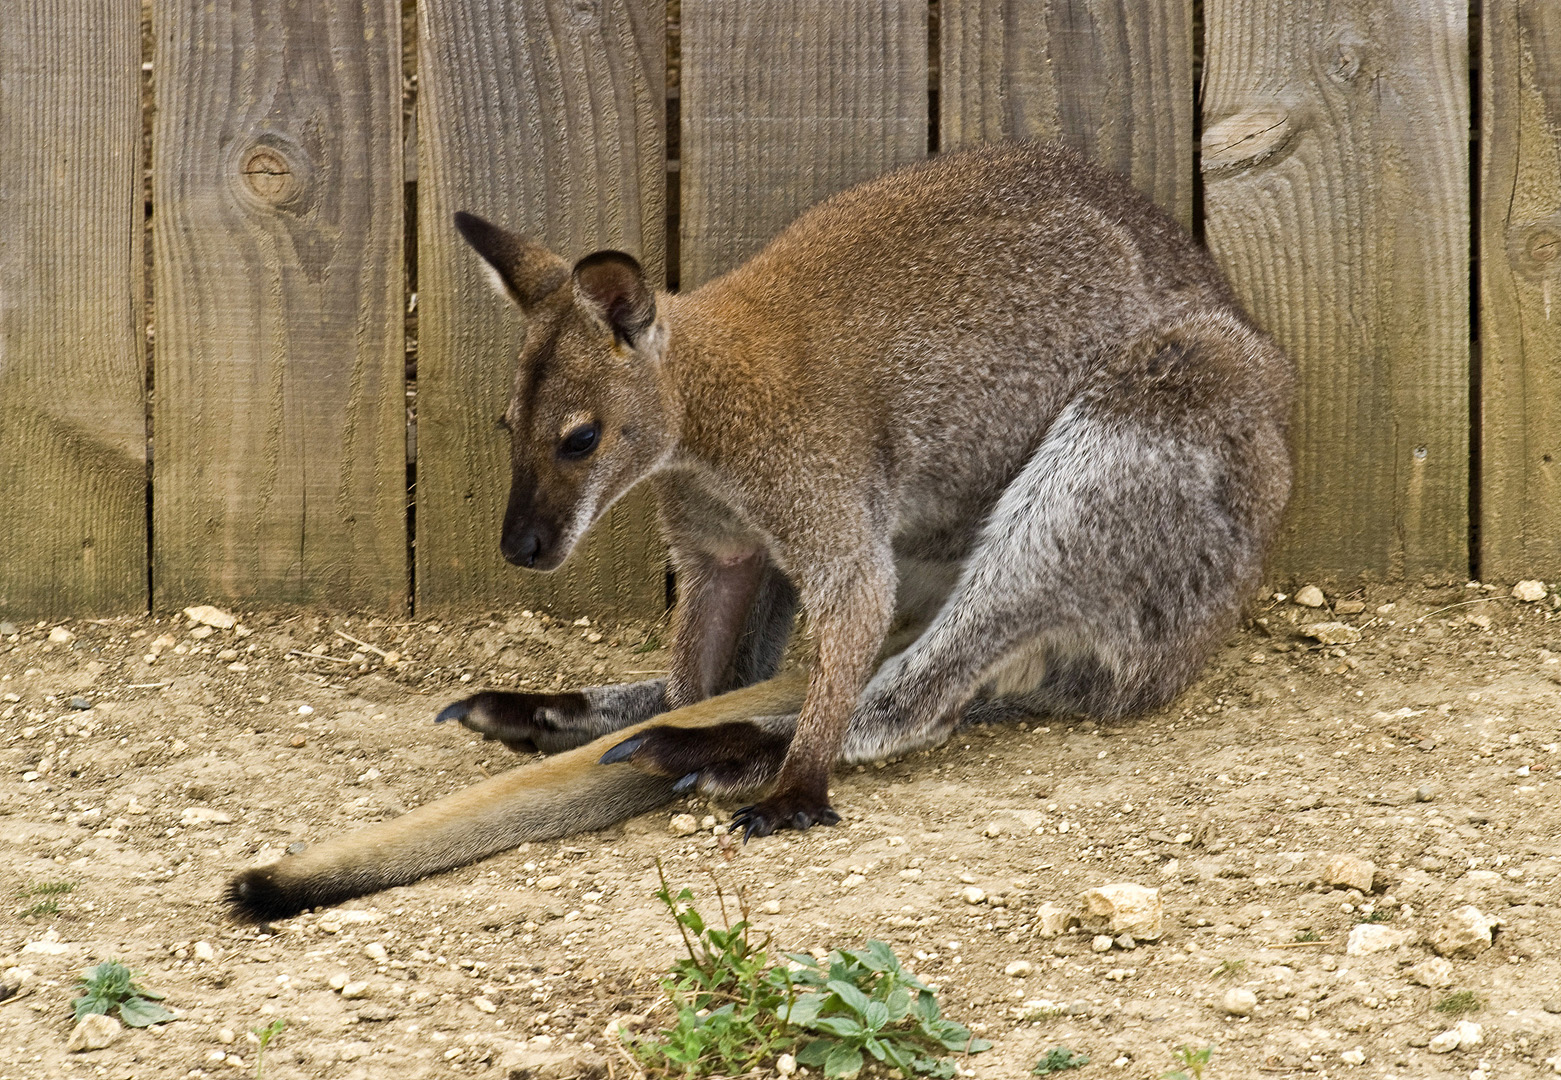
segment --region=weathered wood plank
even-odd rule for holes
[[[1275,568],[1281,576],[1459,577],[1467,573],[1469,430],[1469,114],[1466,6],[1461,0],[1341,0],[1296,4],[1281,0],[1208,0],[1203,148],[1207,240],[1259,322],[1273,332],[1298,363],[1300,382],[1293,432],[1298,476]]]
[[[15,615],[102,614],[143,610],[147,604],[140,86],[139,0],[80,0],[71,4],[34,0],[13,0],[0,15],[0,256],[0,613]]]
[[[944,149],[1003,138],[1061,140],[1125,176],[1186,226],[1192,221],[1194,105],[1192,0],[1049,0],[942,0],[940,7],[940,143]]]
[[[407,601],[401,261],[403,245],[399,15],[396,0],[167,0],[158,7],[154,251],[158,326],[155,353],[153,583],[158,607],[211,600],[403,609]]]
[[[927,151],[927,4],[913,0],[684,0],[682,5],[681,286],[686,290],[739,264],[806,208],[844,187],[924,157]]]
[[[651,0],[550,0],[521,4],[506,0],[425,0],[421,7],[419,126],[420,144],[417,591],[419,607],[541,605],[566,614],[651,615],[665,608],[665,558],[648,493],[633,493],[601,520],[561,570],[546,576],[519,571],[502,561],[497,543],[509,481],[507,436],[494,425],[510,396],[514,359],[525,328],[517,312],[494,294],[450,222],[454,211],[467,210],[530,233],[570,260],[606,246],[633,252],[656,283],[665,279],[665,5]]]
[[[1480,495],[1480,573],[1494,580],[1561,577],[1561,7],[1551,0],[1498,0],[1483,7],[1480,235],[1481,490]]]

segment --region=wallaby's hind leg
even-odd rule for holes
[[[448,705],[435,717],[436,723],[454,720],[488,740],[498,740],[517,753],[541,752],[551,754],[581,746],[601,736],[644,721],[667,710],[666,678],[556,693],[484,691]],[[795,616],[797,601],[796,589],[773,564],[768,564],[735,646],[731,663],[717,687],[717,693],[725,693],[772,678],[779,670]]]
[[[1251,385],[1246,352],[1273,348],[1265,339],[1238,325],[1198,321],[1126,348],[1065,411],[1026,466],[1000,498],[957,587],[923,637],[879,672],[859,702],[845,744],[843,760],[860,762],[943,741],[965,704],[989,682],[1001,693],[1021,692],[1039,708],[1111,717],[1155,707],[1169,700],[1193,678],[1254,587],[1290,483],[1281,410],[1263,407],[1265,394],[1284,390]]]

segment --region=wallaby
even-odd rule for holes
[[[505,423],[511,438],[512,484],[500,540],[507,560],[539,571],[557,568],[592,522],[640,480],[653,482],[679,589],[668,678],[561,694],[479,692],[439,714],[515,748],[567,753],[236,879],[230,897],[242,912],[273,917],[445,869],[529,839],[603,826],[691,788],[715,797],[763,792],[734,818],[747,837],[839,821],[827,794],[831,767],[899,754],[943,742],[976,699],[1016,701],[1024,710],[1114,717],[1166,703],[1193,677],[1253,589],[1289,490],[1290,363],[1241,309],[1209,255],[1126,182],[1056,145],[998,144],[937,157],[837,194],[805,214],[742,267],[683,296],[657,293],[630,255],[605,250],[570,265],[531,241],[465,213],[455,223],[528,322]],[[818,650],[808,677],[774,680],[800,601]],[[909,646],[880,653],[895,622],[912,629]]]

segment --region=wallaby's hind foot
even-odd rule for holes
[[[485,691],[447,705],[435,718],[436,724],[454,720],[486,741],[497,740],[516,753],[535,752],[556,753],[590,741],[591,735],[579,731],[579,724],[588,714],[590,706],[584,694],[577,692],[549,694],[491,691]]]
[[[753,792],[768,786],[778,774],[791,740],[792,723],[787,723],[784,730],[767,730],[762,724],[749,721],[735,721],[697,730],[661,724],[644,730],[612,747],[600,758],[603,764],[626,762],[645,772],[675,778],[677,791],[696,790],[704,796],[720,799]]]

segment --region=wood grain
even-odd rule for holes
[[[1483,8],[1480,224],[1480,337],[1481,397],[1480,574],[1496,581],[1561,577],[1561,7],[1551,0],[1492,0]]]
[[[168,0],[158,7],[154,246],[157,311],[154,436],[154,601],[163,608],[204,601],[404,609],[407,600],[401,260],[403,245],[399,15],[396,0]]]
[[[0,233],[0,548],[0,613],[10,616],[105,614],[144,610],[147,602],[141,165],[139,0],[82,0],[64,5],[46,0],[12,0],[0,13]]]
[[[909,0],[684,0],[682,5],[681,284],[685,290],[739,264],[806,208],[839,190],[927,155],[927,3]]]
[[[940,7],[940,144],[944,149],[1003,138],[1063,141],[1125,176],[1186,226],[1192,221],[1194,116],[1192,1],[1183,0],[942,0]]]
[[[495,295],[450,222],[454,211],[470,211],[528,233],[570,260],[607,246],[637,255],[652,281],[665,281],[664,5],[646,0],[427,0],[421,5],[419,252],[420,311],[417,591],[419,610],[455,606],[544,606],[562,615],[648,616],[665,610],[665,559],[648,492],[634,492],[598,523],[561,569],[549,576],[520,571],[502,561],[498,542],[509,480],[507,436],[494,423],[507,403],[524,326],[516,309]]]
[[[1300,382],[1293,432],[1298,476],[1275,568],[1281,576],[1459,579],[1468,572],[1469,394],[1469,113],[1466,7],[1462,0],[1312,0],[1208,0],[1203,151],[1207,240],[1259,322],[1274,333],[1299,366]]]

